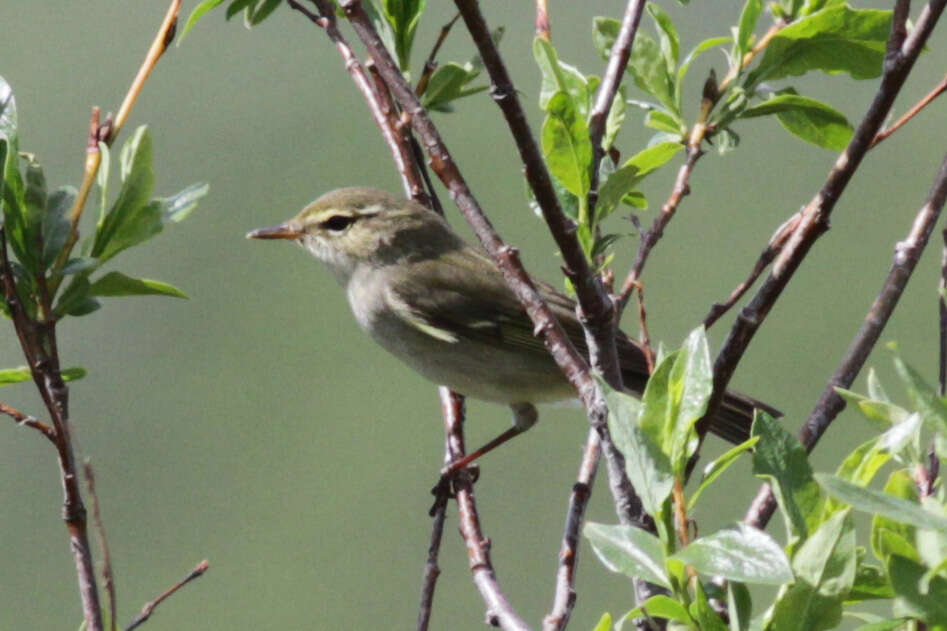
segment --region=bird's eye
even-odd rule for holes
[[[355,216],[343,215],[334,215],[320,223],[321,227],[332,232],[342,232],[356,220]]]

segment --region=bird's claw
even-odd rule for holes
[[[480,469],[478,465],[474,463],[460,470],[452,470],[449,465],[444,468],[438,481],[431,490],[431,494],[435,496],[435,500],[429,511],[429,515],[433,517],[437,511],[443,507],[449,499],[456,497],[456,492],[455,483],[459,476],[464,476],[466,482],[470,484],[476,483],[479,478],[480,473]]]

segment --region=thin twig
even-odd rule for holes
[[[748,306],[742,310],[715,361],[714,370],[714,389],[704,417],[697,424],[699,435],[705,435],[711,419],[718,409],[733,373],[755,334],[814,243],[828,228],[828,221],[836,203],[859,166],[882,124],[942,11],[947,0],[930,0],[920,14],[910,34],[904,35],[908,6],[907,0],[897,0],[892,21],[892,31],[880,86],[866,114],[856,130],[850,143],[837,160],[822,188],[802,211],[800,223],[775,261],[770,273]],[[807,431],[815,431],[819,434],[825,429],[812,427]]]
[[[419,97],[423,95],[427,88],[430,79],[437,67],[436,57],[440,49],[460,15],[458,13],[448,22],[442,26],[439,34],[423,67],[422,73],[415,88],[415,92]]]
[[[55,431],[51,426],[0,401],[0,413],[7,415],[14,419],[18,425],[32,428],[37,430],[51,441],[55,441]]]
[[[845,407],[844,399],[837,393],[837,388],[849,388],[856,378],[883,331],[901,296],[933,231],[947,197],[947,156],[945,156],[926,201],[915,217],[907,237],[896,245],[893,261],[882,287],[870,308],[860,328],[848,348],[843,359],[799,433],[800,441],[810,452],[834,419]],[[763,486],[746,514],[745,521],[761,528],[765,526],[776,507],[776,502],[768,486]]]
[[[947,393],[947,227],[942,233],[943,244],[941,258],[941,274],[939,282],[938,310],[939,314],[939,392],[942,397]]]
[[[780,253],[801,219],[801,213],[797,212],[788,220],[778,227],[766,247],[760,255],[748,277],[735,288],[723,303],[715,303],[705,317],[703,323],[704,327],[709,329],[721,317],[738,301],[755,282],[764,270]]]
[[[101,155],[98,149],[98,141],[111,146],[124,125],[149,76],[173,39],[176,27],[181,0],[171,0],[163,20],[141,66],[123,100],[114,121],[107,121],[105,125],[99,127],[97,107],[93,109],[93,120],[90,124],[89,146],[87,150],[86,164],[76,200],[69,214],[71,225],[70,235],[55,264],[54,269],[59,271],[66,262],[78,238],[78,226],[88,194],[95,180],[101,161]],[[58,287],[58,282],[54,282],[52,294]]]
[[[579,469],[576,482],[572,487],[558,560],[553,606],[543,620],[543,631],[560,631],[567,626],[576,600],[575,580],[578,563],[579,537],[585,513],[591,494],[600,456],[600,440],[595,428],[590,428]]]
[[[637,289],[637,299],[640,335],[639,338],[640,345],[645,357],[648,373],[651,374],[655,371],[655,355],[651,345],[650,335],[647,323],[647,313],[645,305],[645,301],[643,285],[639,282]]]
[[[203,575],[209,568],[209,562],[206,559],[197,565],[188,575],[153,600],[145,604],[139,614],[124,631],[132,631],[148,620],[157,606],[187,584]]]
[[[871,144],[871,148],[875,146],[897,131],[926,107],[941,94],[947,91],[947,74],[930,92],[921,99],[892,125],[876,134]]]
[[[546,41],[551,41],[551,32],[547,0],[536,0],[535,35],[540,38]]]
[[[446,516],[447,494],[437,496],[432,512],[432,530],[428,550],[428,554],[422,577],[422,587],[416,631],[426,631],[429,626],[436,582],[440,574],[438,559]],[[444,462],[447,466],[457,458],[463,457],[463,437],[461,433],[459,444],[456,437],[452,440],[452,433],[462,432],[464,405],[462,395],[456,395],[448,388],[441,386],[438,390],[441,403],[445,434],[445,445]]]
[[[469,563],[474,582],[487,606],[487,623],[509,631],[529,631],[530,627],[519,617],[499,585],[490,556],[490,541],[483,535],[475,500],[471,475],[465,470],[460,470],[453,481],[459,516],[459,528],[466,545]],[[464,398],[442,386],[439,391],[443,408],[448,457],[454,463],[465,455],[463,426],[464,416]]]
[[[117,603],[115,583],[110,551],[102,517],[100,504],[96,489],[95,474],[90,460],[86,459],[83,463],[83,470],[91,502],[93,524],[99,539],[102,557],[102,574],[104,586],[109,600],[110,626],[111,631],[115,631],[117,627]]]

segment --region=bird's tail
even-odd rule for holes
[[[781,412],[766,404],[745,395],[728,391],[711,423],[710,431],[726,440],[735,444],[741,443],[749,438],[755,408],[777,417],[783,416]]]

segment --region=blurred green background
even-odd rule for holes
[[[413,628],[429,529],[429,490],[440,468],[442,437],[436,391],[360,334],[333,279],[298,248],[245,241],[246,230],[283,220],[326,189],[364,183],[399,191],[399,181],[375,126],[325,34],[284,6],[252,32],[214,12],[160,62],[119,142],[145,122],[155,138],[157,194],[170,194],[197,180],[211,183],[211,193],[187,221],[120,258],[123,272],[172,282],[192,296],[188,301],[159,298],[109,300],[99,313],[65,322],[59,332],[63,362],[87,367],[90,375],[72,388],[72,413],[82,455],[93,460],[113,557],[122,623],[204,557],[211,572],[158,609],[147,629],[323,629],[369,627]],[[835,211],[832,231],[820,240],[758,335],[735,377],[735,387],[784,409],[792,429],[804,420],[862,319],[890,263],[893,245],[906,233],[944,152],[942,106],[937,104],[870,154]],[[743,144],[729,156],[707,155],[698,166],[686,201],[645,271],[652,338],[673,347],[748,271],[774,229],[816,192],[836,156],[791,137],[769,119],[739,124]],[[38,154],[51,186],[80,181],[90,105],[116,110],[166,9],[165,3],[98,0],[82,3],[6,0],[0,4],[0,72],[13,87],[19,107],[21,149]],[[526,436],[484,459],[477,494],[500,580],[523,616],[536,624],[549,608],[565,505],[587,429],[579,408],[543,409],[542,422]],[[72,562],[59,516],[61,497],[53,451],[34,432],[0,421],[0,629],[75,629],[81,617]],[[434,115],[455,157],[490,217],[537,275],[558,283],[558,260],[547,232],[526,206],[520,165],[499,112],[485,93],[461,102],[455,115]],[[938,246],[927,253],[883,340],[898,339],[905,356],[935,378]],[[432,629],[481,629],[484,608],[470,580],[452,506],[444,541]],[[531,55],[532,2],[484,2],[489,22],[508,28],[501,48],[536,125],[538,77]],[[621,16],[623,2],[551,2],[552,37],[563,59],[588,72],[602,72],[591,38],[591,15]],[[617,615],[631,607],[630,582],[603,569],[583,543],[573,629],[588,629],[606,609]],[[695,515],[704,534],[738,518],[757,488],[744,462],[702,500]],[[688,8],[666,1],[687,50],[705,37],[727,34],[743,3],[694,1]],[[825,99],[857,122],[865,110],[876,83],[816,75],[793,82],[802,93]],[[863,421],[846,412],[814,455],[817,469],[826,470],[869,433]],[[468,441],[478,444],[509,425],[506,409],[471,401]],[[939,79],[941,50],[922,58],[895,108],[902,112]],[[415,63],[419,65],[452,9],[451,3],[433,3],[417,34]],[[707,69],[724,70],[723,56],[711,52],[692,69],[685,101],[692,117]],[[669,191],[677,162],[645,184],[652,208],[641,217],[647,225]],[[0,390],[1,400],[39,415],[43,409],[27,384]],[[630,156],[650,135],[632,110],[619,144]],[[441,60],[467,60],[474,50],[463,28],[457,28],[442,51]],[[2,367],[23,364],[9,324],[0,338]],[[600,478],[589,517],[614,522],[607,491]],[[623,240],[615,268],[623,276],[637,242]],[[889,379],[890,361],[882,349],[870,361]],[[710,331],[718,348],[732,317]],[[631,309],[624,328],[638,333]]]

